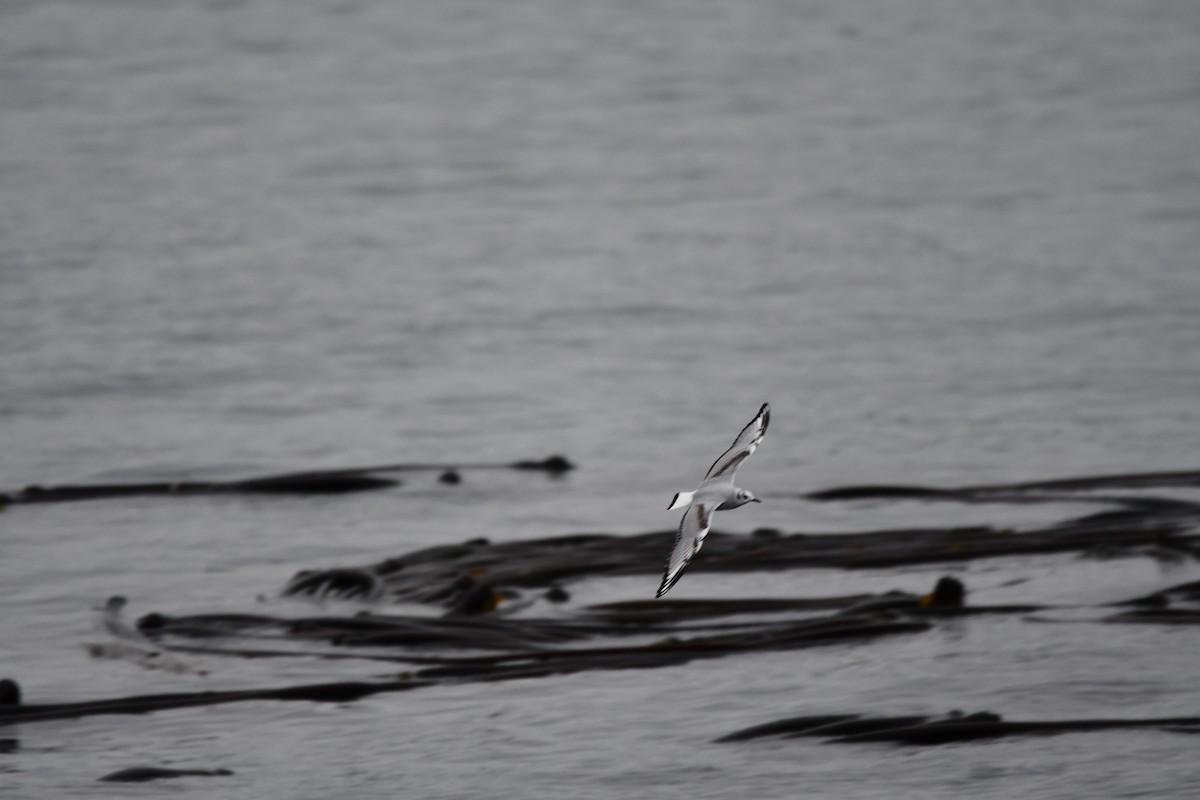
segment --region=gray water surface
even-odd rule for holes
[[[1200,5],[1190,2],[589,2],[506,2],[8,0],[0,12],[0,490],[55,483],[230,478],[287,470],[402,461],[507,461],[564,453],[582,467],[564,478],[475,472],[453,489],[416,474],[401,489],[336,499],[158,498],[10,508],[0,515],[0,663],[33,703],[379,675],[378,664],[211,661],[209,677],[167,675],[88,657],[93,605],[122,592],[134,611],[312,613],[275,595],[297,569],[366,563],[433,543],[672,528],[666,502],[697,479],[763,400],[775,411],[769,435],[740,480],[767,502],[717,518],[717,529],[854,530],[914,524],[1034,524],[1057,518],[1051,509],[804,503],[798,493],[846,483],[966,484],[1197,466],[1200,373]],[[794,797],[1195,797],[1200,780],[1192,739],[1160,732],[1104,733],[924,749],[842,749],[797,739],[731,748],[710,739],[790,712],[994,710],[1015,718],[1200,714],[1195,629],[1027,624],[1017,619],[969,619],[916,637],[630,671],[413,691],[337,707],[259,704],[25,725],[0,731],[20,744],[0,759],[4,797],[130,796],[94,779],[132,764],[232,768],[235,776],[176,780],[168,788],[189,797]],[[979,602],[1105,603],[1199,577],[1194,565],[1060,556],[980,562],[959,569]],[[800,596],[929,587],[944,569],[706,574],[702,555],[671,596]],[[657,576],[586,582],[572,589],[581,603],[652,596]]]

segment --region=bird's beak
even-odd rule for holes
[[[755,497],[757,498],[752,498],[752,502],[760,503],[762,502],[759,498]]]

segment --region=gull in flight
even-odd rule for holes
[[[673,548],[666,565],[662,582],[655,597],[661,597],[677,582],[700,548],[710,528],[713,511],[733,509],[750,502],[762,502],[751,493],[734,485],[736,471],[747,458],[754,453],[764,437],[770,418],[769,404],[764,403],[756,415],[739,434],[729,449],[716,460],[695,492],[677,492],[667,510],[686,507]]]

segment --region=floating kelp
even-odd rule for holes
[[[567,621],[494,617],[464,618],[363,614],[347,616],[292,618],[234,615],[201,615],[170,617],[160,614],[148,614],[138,622],[141,632],[160,640],[164,638],[205,639],[220,637],[245,639],[264,638],[272,641],[317,642],[349,647],[439,647],[476,649],[527,648],[590,638],[596,635],[618,633],[623,629],[573,624]]]
[[[221,768],[213,769],[177,769],[146,766],[140,766],[123,769],[106,775],[98,780],[104,782],[144,782],[182,777],[209,776],[228,776],[234,774],[231,770]]]
[[[544,472],[555,478],[576,467],[560,454],[540,460],[523,460],[507,463],[398,463],[359,467],[287,473],[233,481],[183,481],[110,484],[106,483],[51,486],[30,485],[19,491],[0,495],[0,507],[7,503],[59,502],[150,495],[195,495],[229,493],[276,494],[298,494],[305,495],[346,493],[394,487],[402,484],[398,479],[380,477],[378,473],[429,471],[441,472],[440,483],[455,484],[461,482],[460,471],[500,469]]]
[[[329,683],[253,690],[152,695],[84,703],[20,705],[20,690],[14,680],[2,680],[8,705],[0,704],[0,724],[111,713],[134,714],[166,709],[256,700],[346,702],[377,693],[464,682],[524,679],[587,671],[663,668],[698,660],[843,643],[864,644],[879,636],[929,631],[936,616],[970,613],[1007,613],[1028,607],[973,607],[963,604],[966,589],[953,577],[943,577],[931,594],[921,596],[897,592],[827,598],[757,599],[718,601],[659,601],[655,604],[684,612],[670,618],[649,614],[641,601],[584,606],[565,618],[541,618],[499,615],[420,617],[363,612],[354,615],[286,618],[260,614],[145,615],[138,621],[138,632],[162,651],[220,658],[304,658],[325,660],[364,659],[405,666],[396,679]],[[841,741],[886,741],[932,743],[1019,734],[1061,732],[1141,725],[1200,732],[1191,719],[1006,723],[994,716],[927,718],[923,716],[876,717],[843,714],[782,720],[729,734],[723,742],[769,736],[813,735]],[[1186,585],[1162,592],[1190,591]]]
[[[819,737],[834,743],[885,742],[903,744],[933,745],[1021,735],[1048,735],[1105,730],[1148,728],[1176,732],[1200,733],[1200,716],[1141,719],[1100,719],[1006,722],[998,715],[988,711],[965,715],[953,712],[940,718],[917,715],[889,717],[873,717],[851,714],[794,717],[739,730],[715,740],[718,744],[767,737]]]
[[[929,721],[929,717],[918,715],[866,718],[858,714],[835,714],[786,718],[739,730],[714,740],[718,743],[738,741],[774,736],[789,738],[807,735],[823,735],[838,736],[911,726]]]
[[[404,691],[429,685],[428,682],[404,678],[396,680],[379,682],[350,681],[346,682],[332,682],[275,688],[228,691],[210,691],[145,695],[95,701],[55,704],[31,704],[15,706],[0,706],[0,726],[14,723],[65,719],[104,714],[142,714],[160,710],[217,705],[238,702],[271,700],[345,703],[378,693]]]
[[[336,494],[400,486],[400,481],[366,475],[351,475],[306,473],[291,475],[271,476],[240,481],[173,482],[66,485],[46,487],[34,485],[8,496],[12,503],[60,502],[151,495],[196,495],[230,493],[302,494]]]
[[[81,703],[0,705],[0,725],[105,714],[138,714],[161,710],[262,700],[330,702],[349,702],[376,693],[403,691],[449,682],[507,680],[597,670],[661,668],[703,658],[716,658],[742,652],[801,648],[836,642],[866,640],[883,635],[927,631],[927,623],[871,614],[748,626],[738,631],[685,638],[673,636],[645,645],[575,648],[544,647],[477,657],[413,655],[403,649],[390,657],[375,653],[349,656],[410,663],[424,667],[393,680],[374,682],[354,681],[235,691],[211,691],[137,696]],[[290,620],[286,624],[309,639],[319,636],[347,647],[356,646],[410,648],[415,642],[380,639],[341,639],[346,625],[362,630],[378,620],[366,620],[363,627],[341,620]],[[192,653],[249,657],[347,657],[341,654],[194,646],[171,648]],[[152,628],[163,634],[194,635],[198,630],[219,628],[221,617],[173,620],[160,616]],[[474,626],[474,647],[490,646],[478,625]],[[247,620],[237,619],[231,622],[244,633]],[[461,647],[469,640],[437,641]],[[276,621],[277,630],[284,621]]]
[[[831,642],[864,640],[887,634],[922,632],[930,625],[884,607],[867,607],[869,600],[886,598],[895,607],[937,607],[926,598],[895,593],[824,599],[729,601],[745,618],[737,622],[707,621],[728,615],[732,608],[714,604],[703,615],[696,610],[687,618],[630,618],[611,605],[585,608],[566,618],[539,618],[494,614],[470,616],[451,614],[435,617],[360,612],[356,615],[287,618],[258,615],[196,615],[175,617],[154,613],[141,617],[138,630],[165,650],[211,656],[261,658],[308,657],[326,659],[360,658],[410,665],[419,669],[412,677],[424,680],[499,680],[592,670],[663,667],[699,658],[717,658],[752,651],[789,649]],[[653,641],[625,644],[630,637],[657,637]],[[464,655],[471,650],[493,651],[485,655]],[[836,610],[835,614],[813,615],[819,610]],[[320,644],[337,649],[313,649]]]
[[[1031,606],[965,607],[965,588],[956,578],[942,577],[930,594],[921,596],[898,592],[825,598],[653,601],[664,612],[654,613],[650,604],[635,602],[586,606],[565,619],[494,615],[428,617],[361,612],[352,616],[285,618],[260,615],[199,615],[172,617],[156,613],[140,618],[138,630],[165,649],[194,654],[271,658],[306,656],[326,659],[363,658],[423,667],[413,677],[429,680],[497,680],[590,670],[662,667],[698,658],[722,657],[748,651],[788,649],[834,641],[863,640],[883,634],[924,632],[931,624],[913,617],[974,613],[1006,613],[1030,611]],[[622,638],[658,636],[650,643],[624,644]],[[499,651],[487,655],[463,656],[469,650]],[[733,615],[741,617],[737,622],[714,621]],[[338,650],[313,650],[320,643]],[[256,642],[270,642],[269,648],[254,646]],[[220,645],[204,644],[221,638]]]
[[[513,462],[490,462],[392,463],[323,471],[322,474],[359,474],[390,472],[433,471],[444,472],[467,470],[516,470],[544,472],[552,476],[558,476],[577,468],[574,464],[562,455],[553,455],[544,459],[536,460],[530,459]]]
[[[696,660],[841,643],[860,645],[880,636],[927,632],[941,617],[991,613],[1025,614],[1038,606],[971,606],[962,583],[947,576],[927,595],[893,592],[832,597],[629,601],[557,608],[554,617],[528,617],[532,590],[557,603],[568,599],[560,584],[577,578],[657,573],[676,532],[671,530],[630,536],[583,534],[497,543],[481,539],[423,549],[368,566],[301,572],[288,584],[284,594],[425,604],[440,609],[440,616],[384,614],[377,608],[349,616],[277,617],[263,614],[145,615],[139,620],[136,636],[163,653],[192,653],[209,668],[222,658],[371,659],[404,671],[394,678],[261,689],[140,696],[87,703],[22,705],[15,681],[0,681],[0,723],[111,713],[137,714],[163,709],[257,700],[346,702],[377,693],[472,681],[501,681],[597,670],[664,668]],[[1170,553],[1183,559],[1200,553],[1194,504],[1159,498],[1113,498],[1120,508],[1022,532],[987,526],[883,530],[852,534],[789,534],[764,529],[745,536],[711,533],[701,558],[705,569],[726,572],[804,568],[868,569],[1036,553]],[[1190,719],[1005,722],[995,715],[878,717],[841,714],[779,721],[725,737],[729,740],[807,734],[837,741],[886,741],[930,743],[1009,735],[1138,726],[1195,732],[1200,725]],[[1157,620],[1190,618],[1199,584],[1184,584],[1126,602],[1120,616],[1153,614]],[[1054,486],[1054,492],[1092,491],[1093,484]],[[1015,484],[1002,490],[1010,492],[1040,491],[1040,484]],[[329,476],[362,477],[353,470]]]
[[[798,734],[813,729],[835,723],[860,719],[859,714],[828,714],[826,715],[793,717],[744,728],[716,739],[717,743],[740,741],[771,736],[785,736]]]
[[[1004,484],[987,484],[948,488],[904,485],[865,485],[831,488],[802,495],[805,499],[821,501],[839,501],[865,499],[913,499],[954,500],[966,502],[1040,502],[1070,500],[1075,501],[1091,499],[1100,502],[1141,505],[1163,503],[1200,509],[1200,505],[1177,500],[1117,496],[1089,497],[1073,493],[1112,489],[1137,489],[1200,486],[1200,471],[1166,471],[1082,477]]]
[[[715,601],[686,615],[653,617],[616,603],[582,608],[568,617],[543,618],[494,614],[467,616],[451,613],[437,617],[360,612],[354,615],[289,618],[240,614],[172,616],[152,612],[139,619],[138,632],[163,651],[220,657],[269,658],[367,659],[422,668],[413,677],[428,680],[497,680],[590,670],[657,667],[757,650],[789,649],[836,641],[866,640],[880,635],[926,631],[930,624],[896,612],[905,608],[917,613],[962,601],[964,591],[956,579],[942,578],[932,594],[923,597],[895,592],[820,599]],[[711,621],[735,613],[743,618],[737,622]],[[671,608],[689,601],[666,601],[664,608]],[[623,643],[633,636],[644,641],[632,645]],[[491,651],[484,655],[465,655],[471,651]]]
[[[824,611],[845,609],[856,603],[868,601],[878,596],[869,593],[825,598],[804,599],[770,598],[706,599],[660,599],[623,601],[585,606],[584,611],[598,619],[629,625],[663,624],[683,620],[706,619],[714,617],[777,613],[793,611]],[[912,597],[914,606],[918,598]]]
[[[1174,586],[1146,595],[1115,603],[1112,605],[1157,608],[1164,608],[1172,604],[1189,603],[1200,606],[1200,581],[1194,581]]]
[[[1108,617],[1103,621],[1114,623],[1148,623],[1174,625],[1200,625],[1200,610],[1190,609],[1160,608],[1162,609],[1141,609],[1124,612]]]
[[[671,637],[643,646],[555,649],[457,660],[442,667],[430,667],[414,673],[414,678],[432,680],[453,678],[490,681],[544,676],[594,670],[658,668],[680,664],[697,659],[723,657],[741,652],[793,649],[849,640],[863,640],[891,634],[923,632],[931,627],[926,623],[873,616],[860,616],[763,626],[729,633],[689,638]]]
[[[480,667],[531,661],[576,660],[598,655],[645,656],[652,660],[658,653],[673,652],[725,655],[751,649],[783,649],[802,643],[925,630],[929,624],[875,610],[796,619],[750,620],[735,624],[687,625],[638,623],[623,625],[596,619],[585,613],[574,619],[511,618],[492,616],[471,618],[368,615],[297,618],[243,617],[235,615],[208,615],[169,617],[159,614],[146,615],[139,623],[140,629],[163,646],[180,652],[261,655],[261,651],[179,645],[179,640],[211,639],[266,640],[276,646],[269,655],[325,657],[332,654],[307,650],[278,650],[280,642],[306,645],[321,643],[342,648],[370,648],[362,657],[429,665]],[[656,635],[665,637],[647,645],[582,647],[603,638],[615,639]],[[473,657],[435,655],[466,650],[508,650],[499,654]],[[685,637],[681,634],[709,634]]]
[[[1019,533],[1006,528],[972,527],[885,530],[850,534],[783,534],[765,529],[746,536],[710,532],[696,567],[709,571],[733,572],[803,568],[868,569],[1039,553],[1101,551],[1128,552],[1131,548],[1150,547],[1182,556],[1200,555],[1200,537],[1193,532],[1195,520],[1156,507],[1090,515]],[[493,543],[483,538],[425,549],[371,565],[299,572],[284,588],[283,595],[343,598],[456,606],[482,585],[497,591],[506,588],[546,588],[574,578],[657,573],[676,532],[663,531],[627,536],[588,534]]]
[[[4,678],[0,680],[0,707],[21,705],[22,699],[20,687],[15,681],[9,678]]]
[[[1106,618],[1104,622],[1123,623],[1143,623],[1177,625],[1200,625],[1200,581],[1193,581],[1164,589],[1154,593],[1111,604],[1118,607],[1131,607],[1130,609]]]
[[[958,579],[948,576],[940,578],[932,593],[923,596],[896,591],[879,594],[863,594],[821,598],[756,598],[668,600],[664,599],[624,601],[586,606],[583,611],[605,621],[626,624],[663,624],[675,621],[703,619],[717,617],[806,611],[810,612],[834,610],[850,613],[872,611],[898,611],[917,616],[948,616],[1005,613],[1030,613],[1044,607],[1035,605],[965,606],[965,587]]]

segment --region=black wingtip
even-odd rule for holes
[[[675,503],[678,499],[681,493],[676,493],[673,498],[668,505],[667,510],[671,510],[674,506]]]
[[[660,598],[668,592],[680,579],[690,564],[690,558],[672,577],[670,573],[669,565],[664,571],[663,580],[656,594],[656,599]]]
[[[679,576],[677,574],[674,580],[670,580],[670,567],[669,566],[665,569],[664,569],[662,582],[656,593],[655,598],[657,599],[662,597],[677,581]]]

